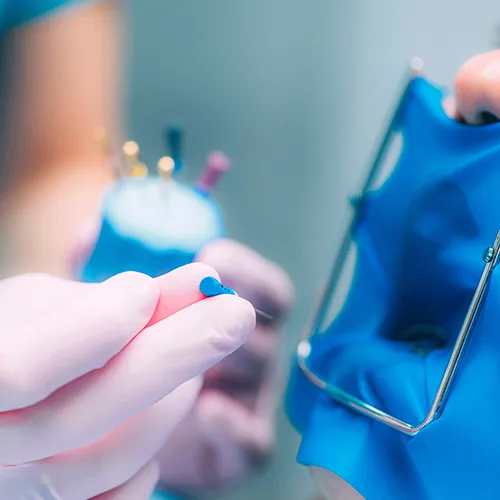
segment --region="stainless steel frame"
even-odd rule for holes
[[[492,246],[487,248],[483,255],[485,265],[477,287],[462,325],[431,406],[426,416],[420,423],[414,424],[406,422],[375,407],[325,380],[310,366],[309,359],[311,352],[310,337],[319,332],[325,319],[329,304],[336,290],[353,241],[353,232],[358,222],[366,195],[376,180],[391,143],[398,120],[405,104],[411,82],[422,72],[423,64],[420,59],[414,59],[410,65],[409,75],[405,79],[405,84],[399,102],[391,119],[386,133],[376,154],[361,192],[360,196],[356,197],[351,222],[345,234],[324,291],[310,322],[306,328],[302,339],[297,347],[296,353],[299,366],[309,381],[329,395],[334,400],[359,413],[385,424],[410,436],[414,436],[440,416],[445,405],[450,389],[485,295],[488,283],[499,258],[500,250],[500,228]]]

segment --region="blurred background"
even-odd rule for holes
[[[225,210],[230,238],[239,240],[285,268],[296,286],[296,305],[287,325],[282,386],[286,384],[289,361],[306,319],[329,270],[349,214],[348,196],[356,193],[398,93],[409,59],[418,55],[425,61],[425,74],[435,82],[451,87],[456,69],[471,56],[500,45],[498,2],[487,0],[422,0],[413,3],[394,0],[250,0],[126,0],[126,139],[138,141],[143,162],[151,166],[166,153],[163,133],[167,124],[178,121],[187,132],[185,147],[187,165],[178,177],[191,184],[202,170],[206,155],[215,148],[226,152],[232,161],[232,169],[221,181],[215,196]],[[299,438],[280,409],[278,421],[278,445],[272,465],[264,473],[238,488],[216,498],[222,500],[312,500],[316,491],[306,469],[295,464]],[[2,121],[12,97],[5,98],[0,77],[0,130],[4,139],[0,153],[11,147]],[[0,261],[3,265],[6,238],[1,227]],[[0,187],[7,190],[7,167],[2,168]],[[22,141],[18,147],[23,158],[29,155]],[[40,241],[50,240],[41,224]],[[57,73],[45,86],[50,87],[60,78]],[[64,198],[62,211],[75,202]],[[0,58],[15,58],[4,48]],[[29,102],[27,123],[34,123]],[[46,130],[52,148],[52,130]],[[48,178],[44,170],[37,181]],[[36,46],[29,47],[37,60]],[[3,211],[3,225],[10,216]],[[51,185],[53,192],[65,190]],[[32,213],[28,211],[29,233]]]
[[[245,243],[286,267],[297,288],[297,304],[288,326],[284,357],[289,358],[314,300],[330,266],[348,213],[347,196],[356,191],[399,89],[407,62],[415,55],[424,58],[428,78],[450,87],[456,69],[470,56],[490,49],[497,44],[498,5],[492,0],[423,0],[416,2],[354,0],[346,3],[333,0],[261,0],[245,1],[223,0],[128,0],[128,74],[127,105],[129,137],[139,142],[145,162],[153,164],[164,151],[162,132],[168,121],[178,120],[187,130],[186,152],[189,165],[180,176],[190,182],[197,176],[210,149],[223,149],[231,158],[234,166],[218,187],[218,198],[227,214],[230,236]],[[306,471],[294,462],[299,440],[280,411],[278,426],[278,449],[271,469],[241,490],[228,493],[223,499],[307,500],[315,491]]]

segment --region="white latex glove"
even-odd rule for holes
[[[41,275],[24,275],[0,282],[0,500],[44,499],[85,500],[92,498],[144,500],[148,498],[157,480],[158,472],[152,458],[196,400],[201,381],[199,375],[239,347],[255,327],[255,315],[252,306],[243,299],[227,295],[202,300],[198,287],[201,279],[209,275],[219,278],[212,268],[202,264],[191,264],[155,280],[137,273],[123,273],[101,284],[83,284]]]

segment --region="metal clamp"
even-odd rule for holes
[[[335,292],[353,241],[353,233],[359,220],[367,194],[378,175],[392,140],[394,131],[407,98],[410,85],[414,78],[420,74],[424,63],[419,59],[414,59],[410,65],[410,71],[398,104],[373,162],[360,195],[357,199],[350,224],[344,236],[325,289],[310,322],[305,329],[303,337],[297,346],[296,353],[299,366],[308,380],[338,402],[359,413],[385,424],[410,436],[414,436],[440,416],[446,400],[484,298],[491,275],[499,260],[500,248],[500,228],[492,246],[485,250],[483,257],[485,264],[483,271],[436,393],[426,417],[418,425],[406,422],[375,407],[337,386],[331,384],[314,371],[309,362],[312,348],[310,341],[311,336],[319,332],[326,316],[329,304]]]

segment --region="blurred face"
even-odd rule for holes
[[[456,73],[454,86],[455,96],[447,100],[443,105],[449,116],[470,125],[481,125],[499,121],[500,117],[500,49],[487,53],[475,56],[464,63]]]
[[[470,58],[458,70],[455,76],[454,89],[453,95],[447,98],[443,103],[443,107],[450,118],[469,126],[482,126],[500,121],[500,49]],[[335,500],[355,500],[363,498],[340,478],[328,470],[315,467],[311,467],[311,474],[318,485],[325,498]]]

